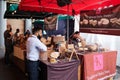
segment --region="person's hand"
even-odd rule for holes
[[[85,47],[86,45],[86,41],[84,39],[82,42],[81,40],[82,47]]]
[[[11,32],[8,33],[12,36],[13,36],[13,33]]]
[[[81,40],[79,41],[84,41],[84,40],[81,36],[77,37]]]

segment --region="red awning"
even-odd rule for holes
[[[61,7],[57,5],[57,0],[21,0],[20,4],[19,5],[19,10],[29,11],[42,12],[49,12],[63,14],[68,14],[68,10],[67,6]],[[72,15],[74,9],[75,13],[75,14],[79,14],[81,10],[87,10],[96,9],[100,7],[102,8],[106,6],[115,5],[120,4],[120,0],[72,0],[72,3],[69,4],[69,14]]]

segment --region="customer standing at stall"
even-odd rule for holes
[[[17,28],[15,33],[14,34],[14,40],[13,38],[14,45],[19,44],[19,34],[20,30],[21,29]]]
[[[13,50],[13,44],[12,40],[13,36],[12,29],[11,25],[7,25],[7,29],[4,33],[4,37],[5,49],[5,64],[9,65],[12,61],[10,59],[10,55],[12,54]]]
[[[40,29],[35,27],[35,29],[34,27],[32,31],[33,35],[28,38],[27,41],[27,68],[29,80],[38,80],[39,74],[39,69],[38,71],[39,65],[39,56],[41,52],[43,52],[47,51],[47,47],[36,37],[39,36],[40,32]]]

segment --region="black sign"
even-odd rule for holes
[[[80,18],[80,24],[79,22],[80,26],[80,32],[92,33],[101,34],[105,34],[116,35],[120,35],[120,5],[116,5],[118,6],[110,7],[105,9],[99,10],[93,10],[81,11],[80,14],[81,15]]]

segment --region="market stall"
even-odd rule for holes
[[[69,76],[65,75],[65,80],[69,77],[70,79],[68,80],[73,80],[74,77],[77,80],[89,80],[104,79],[112,77],[116,74],[116,63],[117,51],[111,51],[106,50],[103,48],[99,48],[99,46],[95,44],[93,45],[89,45],[85,44],[83,45],[79,43],[79,47],[76,48],[75,49],[73,44],[66,44],[65,37],[63,36],[54,36],[53,39],[50,39],[50,36],[48,40],[42,39],[41,41],[45,44],[47,45],[48,51],[44,53],[41,53],[40,58],[40,71],[41,71],[40,75],[41,79],[47,80],[54,79],[52,78],[57,78],[61,76],[67,72],[67,74],[69,70],[71,74],[69,75],[72,75],[72,73],[76,73],[72,76]],[[19,47],[21,46],[14,46],[14,61],[17,66],[25,72],[25,65],[26,55],[25,50],[23,50]],[[72,72],[72,69],[75,68],[74,72]],[[55,44],[50,44],[52,42]],[[55,76],[54,74],[56,74],[56,77]],[[78,56],[79,58],[79,59],[77,58]],[[54,41],[49,41],[52,40]],[[59,46],[58,44],[59,42]],[[79,62],[80,60],[80,64]],[[64,80],[64,76],[63,79]]]
[[[51,39],[47,37],[47,39],[43,38],[39,39],[48,47],[48,50],[52,45],[53,47],[52,49],[49,53],[49,49],[46,53],[48,57],[44,56],[46,58],[39,57],[43,60],[40,60],[41,67],[40,72],[41,70],[40,77],[40,78],[46,80],[60,79],[62,78],[58,78],[62,76],[63,79],[61,80],[68,80],[66,79],[73,80],[77,80],[77,79],[78,78],[78,80],[92,80],[101,79],[109,78],[114,76],[116,71],[116,51],[111,51],[107,52],[104,50],[101,52],[100,53],[96,51],[99,51],[98,45],[96,50],[90,51],[86,45],[84,46],[85,47],[81,46],[78,51],[78,47],[77,50],[73,44],[72,47],[73,48],[68,48],[68,45],[70,44],[66,44],[67,40],[66,42],[65,36],[57,35],[52,36],[48,33],[51,37],[53,41],[52,42],[51,40],[52,44],[47,44],[49,43],[48,40]],[[76,5],[74,5],[76,9],[75,9],[72,7],[70,7],[70,13],[68,7],[70,6],[65,6],[63,9],[66,11],[62,11],[61,7],[58,6],[56,0],[52,2],[55,3],[53,7],[57,7],[57,10],[53,9],[46,7],[47,2],[50,2],[48,1],[43,1],[43,3],[38,0],[33,1],[33,3],[28,3],[27,0],[25,2],[25,0],[20,3],[19,9],[25,11],[31,11],[35,10],[37,12],[52,12],[66,14],[70,15],[77,14],[78,14],[80,10],[84,9],[89,8],[93,9],[93,5],[94,6],[99,3],[97,2],[105,3],[103,2],[105,1],[101,2],[101,0],[97,1],[95,1],[95,3],[86,0],[87,5],[88,4],[90,3],[91,5],[86,7],[82,7],[81,6],[83,5],[85,6],[81,1],[78,3],[77,4],[81,3],[82,5],[78,6]],[[22,58],[20,57],[21,55],[19,54],[24,53],[20,51],[20,52],[18,55],[14,54],[14,56],[18,58],[18,59],[23,61],[24,63],[25,61],[25,55],[22,54]],[[78,63],[77,61],[73,61],[72,59],[80,59],[80,62],[82,62],[81,69],[83,71],[78,70]],[[68,75],[69,70],[72,76],[67,75],[66,74],[64,78],[63,75],[64,74],[67,72]],[[73,68],[72,67],[76,68],[75,69],[73,73],[75,73],[74,75],[71,73]],[[61,47],[64,42],[65,47],[60,50]],[[110,2],[108,1],[110,0],[106,1],[104,2],[108,3]],[[115,0],[114,4],[118,4]],[[77,8],[80,7],[81,7],[80,9],[78,11]],[[65,69],[67,68],[70,67],[67,71]],[[73,6],[73,3],[69,4]],[[79,56],[79,58],[73,58],[76,57]],[[35,4],[37,6],[32,6]],[[79,73],[78,77],[77,76],[78,72]],[[112,66],[109,64],[113,64]],[[99,6],[95,7],[98,8]],[[68,59],[65,61],[63,60]],[[106,4],[102,5],[104,6]],[[45,19],[44,19],[45,21],[47,20]],[[87,53],[84,52],[88,51],[87,52]],[[57,54],[58,52],[60,54]],[[45,58],[46,61],[44,61]],[[81,75],[81,79],[79,77],[80,77]],[[74,1],[76,0],[72,0]],[[109,5],[111,4],[107,4]],[[69,25],[68,27],[70,27]],[[67,29],[66,31],[68,31]],[[17,51],[19,51],[18,49]],[[17,53],[16,51],[15,53]],[[26,4],[28,5],[25,5]],[[41,4],[43,5],[40,5]],[[56,22],[57,24],[57,21]],[[57,55],[57,58],[56,56]],[[25,66],[24,67],[25,69]]]

